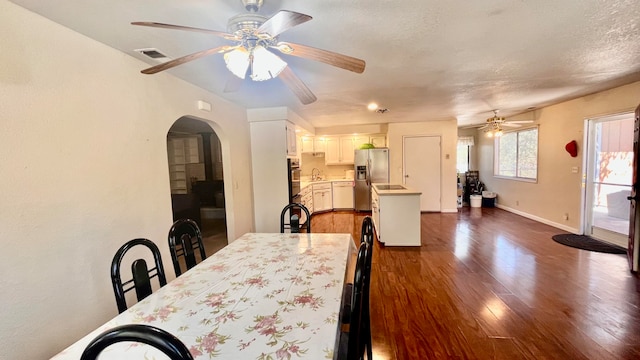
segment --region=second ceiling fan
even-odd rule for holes
[[[478,128],[485,131],[489,137],[498,136],[496,137],[502,136],[503,132],[503,127],[519,127],[526,123],[531,123],[534,121],[532,120],[508,121],[503,117],[498,116],[499,110],[493,110],[494,116],[486,120],[486,124]]]
[[[143,74],[154,74],[211,54],[224,54],[224,59],[227,67],[235,76],[232,84],[227,84],[227,89],[231,90],[238,87],[240,82],[247,76],[254,81],[261,81],[279,77],[304,105],[314,102],[317,98],[304,83],[274,51],[287,55],[314,60],[357,73],[363,73],[366,61],[349,56],[329,51],[289,42],[278,41],[278,36],[285,31],[312,19],[311,16],[291,11],[281,10],[270,18],[257,14],[264,0],[241,0],[248,12],[234,17],[229,20],[227,32],[154,22],[132,22],[133,25],[172,29],[207,33],[231,41],[233,45],[225,45],[197,52],[142,70]]]

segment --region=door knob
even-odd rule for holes
[[[408,178],[410,176],[407,174],[405,174],[405,178]]]
[[[632,200],[638,200],[638,199],[637,195],[633,195],[635,196],[629,196],[628,195],[627,200],[631,201]]]

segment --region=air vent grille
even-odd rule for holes
[[[139,49],[133,50],[145,56],[154,60],[155,61],[159,61],[163,62],[166,61],[171,60],[170,58],[161,52],[157,49],[153,48],[146,48],[142,49]]]

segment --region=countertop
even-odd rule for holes
[[[379,196],[394,195],[421,195],[421,192],[408,188],[404,185],[395,184],[391,183],[375,183],[371,185],[375,188],[374,189]],[[378,188],[381,185],[390,185],[401,186],[405,189],[382,190]]]
[[[300,188],[301,190],[310,185],[319,184],[330,184],[334,182],[343,182],[348,181],[353,183],[354,179],[338,178],[333,178],[324,180],[320,180],[312,181],[309,179],[302,178],[300,184]]]

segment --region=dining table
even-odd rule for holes
[[[114,327],[127,324],[147,324],[167,331],[182,341],[195,359],[332,359],[336,357],[339,340],[341,300],[347,274],[356,248],[351,234],[307,233],[247,233],[170,282],[79,340],[52,358],[56,360],[79,359],[86,346],[99,334]],[[141,343],[123,342],[111,345],[102,352],[99,359],[168,359],[166,355],[151,346]]]

